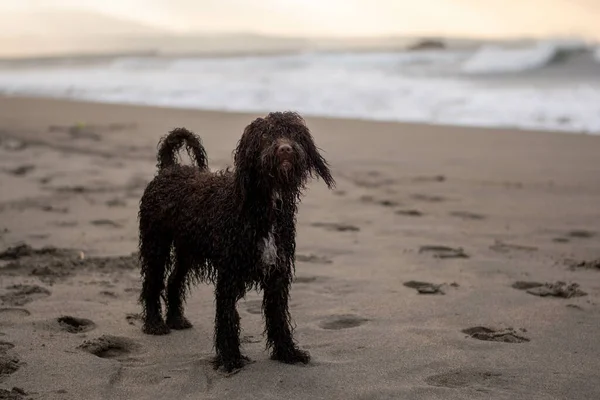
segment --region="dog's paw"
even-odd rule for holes
[[[148,322],[144,323],[142,330],[145,334],[154,335],[165,335],[169,333],[170,333],[170,328],[162,321],[158,321],[160,322]]]
[[[279,349],[273,352],[272,359],[285,363],[290,364],[301,363],[305,364],[309,363],[311,358],[309,353],[307,351],[303,350],[294,347],[290,349]]]
[[[177,330],[181,330],[188,329],[193,327],[192,323],[185,317],[183,316],[175,316],[177,317],[167,318],[166,324],[170,329]]]
[[[253,362],[246,356],[240,355],[242,356],[231,358],[223,358],[217,355],[212,361],[213,368],[216,370],[220,368],[227,373],[231,373],[242,368],[247,364],[248,364]]]

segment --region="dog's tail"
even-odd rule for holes
[[[157,157],[158,161],[157,165],[160,170],[177,164],[176,155],[184,144],[189,155],[200,169],[208,169],[208,163],[206,151],[199,136],[184,128],[175,128],[160,140],[158,153]]]

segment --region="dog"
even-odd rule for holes
[[[184,128],[173,129],[159,141],[157,174],[148,184],[141,198],[139,212],[139,255],[141,268],[142,288],[139,300],[143,309],[143,333],[161,336],[173,330],[189,329],[193,326],[184,315],[185,295],[193,285],[202,282],[215,285],[216,314],[214,326],[215,369],[222,368],[228,372],[241,368],[250,360],[240,352],[240,318],[235,305],[250,290],[263,290],[262,310],[264,315],[267,349],[271,349],[271,358],[286,363],[309,363],[310,354],[299,348],[294,338],[288,301],[290,288],[295,271],[296,225],[297,207],[310,178],[321,178],[331,190],[335,185],[328,163],[320,153],[303,118],[294,111],[270,113],[253,121],[245,128],[233,154],[234,167],[212,173],[209,169],[206,152],[199,137]],[[183,165],[176,162],[177,153],[184,145],[195,165]],[[162,316],[161,297],[165,303],[166,315]]]

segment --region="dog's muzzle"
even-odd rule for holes
[[[279,161],[280,166],[286,170],[291,169],[294,158],[294,152],[293,147],[287,143],[283,143],[278,146],[276,151],[276,155]]]

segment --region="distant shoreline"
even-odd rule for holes
[[[361,53],[436,50],[473,50],[484,45],[499,45],[504,47],[527,46],[543,41],[563,40],[586,42],[592,48],[596,43],[579,37],[567,38],[539,38],[531,37],[500,39],[483,39],[452,37],[416,37],[346,38],[305,38],[234,34],[230,35],[202,36],[117,36],[80,38],[78,43],[67,39],[55,38],[58,44],[48,45],[38,38],[22,38],[0,37],[0,62],[42,62],[67,59],[78,60],[99,60],[117,57],[159,57],[163,58],[194,57],[218,58],[253,56],[268,56],[310,53]],[[32,49],[40,47],[42,51],[23,51],[23,49]]]

